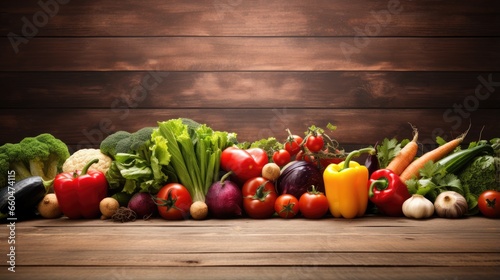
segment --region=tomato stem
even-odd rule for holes
[[[167,198],[165,199],[164,199],[157,197],[155,198],[153,195],[153,200],[156,205],[161,206],[165,206],[167,209],[167,211],[171,209],[175,209],[181,211],[182,213],[182,210],[180,209],[175,205],[177,201],[177,197],[175,198],[172,197],[172,189],[170,189],[167,194]],[[156,202],[159,201],[160,203]]]
[[[291,199],[290,201],[289,199],[288,204],[282,206],[280,213],[286,212],[285,218],[288,218],[289,215],[292,214],[292,218],[296,213],[293,210],[294,205],[295,207],[295,203],[291,203]]]
[[[315,185],[311,185],[311,190],[307,192],[310,194],[316,195],[321,194],[323,193],[319,191],[318,191]]]
[[[258,200],[261,202],[263,202],[265,201],[267,196],[269,195],[270,191],[266,191],[265,185],[269,182],[267,181],[266,181],[258,187],[254,196],[253,195],[253,199]]]
[[[486,199],[487,207],[491,208],[495,208],[496,202],[496,198],[492,199],[494,200]]]

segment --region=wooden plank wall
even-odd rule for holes
[[[18,141],[24,137],[49,132],[62,139],[73,149],[98,146],[102,139],[116,130],[132,131],[170,118],[189,117],[209,125],[215,129],[233,131],[245,142],[271,136],[284,140],[286,127],[299,134],[311,125],[325,126],[329,122],[339,127],[332,135],[346,148],[372,144],[386,137],[410,138],[410,122],[419,128],[422,144],[432,144],[435,135],[450,139],[471,127],[466,142],[500,136],[500,2],[495,0],[466,1],[406,0],[254,1],[246,0],[112,1],[26,0],[22,1],[0,1],[0,77],[2,93],[0,97],[0,144]]]

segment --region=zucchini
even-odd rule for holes
[[[37,204],[41,201],[47,192],[48,188],[52,185],[52,181],[44,182],[40,176],[32,176],[16,182],[12,187],[8,186],[0,189],[0,218],[3,219],[7,217],[14,217],[20,220],[30,218],[35,216]],[[14,206],[15,208],[12,214],[10,213],[9,206]],[[15,213],[15,217],[11,215]],[[15,202],[8,202],[13,201]]]
[[[480,155],[486,154],[493,155],[494,151],[490,144],[484,144],[471,148],[470,148],[453,153],[438,161],[438,163],[444,166],[445,170],[449,173],[456,174],[476,157]]]

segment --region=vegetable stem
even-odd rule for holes
[[[233,173],[234,172],[230,171],[228,172],[221,177],[220,182],[220,183],[224,183],[225,180],[230,177]]]
[[[97,159],[94,159],[88,162],[81,171],[81,174],[79,175],[86,175],[90,166],[96,163],[98,163],[99,159],[95,158]]]
[[[377,180],[375,180],[370,184],[369,191],[369,197],[373,197],[374,195],[373,188],[375,187],[379,190],[383,190],[387,189],[389,182],[387,178],[381,178]]]
[[[347,168],[349,168],[350,162],[353,157],[359,157],[360,155],[364,153],[368,153],[372,154],[376,152],[377,151],[373,148],[369,147],[368,148],[358,149],[360,150],[355,150],[349,153],[344,161],[344,164],[342,169],[340,170],[343,170]]]

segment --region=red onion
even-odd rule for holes
[[[235,182],[225,180],[226,176],[224,176],[221,180],[214,183],[209,188],[205,198],[205,203],[207,204],[209,213],[211,217],[216,218],[224,219],[229,218],[234,218],[242,216],[243,200],[242,193],[239,187]]]

